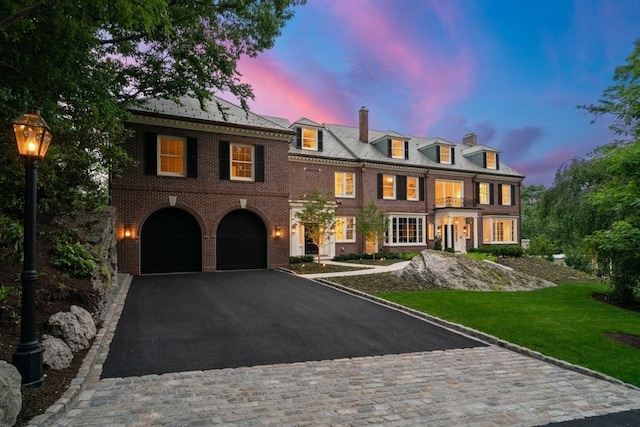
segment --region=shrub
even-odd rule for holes
[[[434,250],[442,251],[442,242],[440,237],[436,237],[434,244]]]
[[[590,258],[587,253],[578,249],[570,249],[565,252],[564,262],[568,267],[590,274],[594,274],[594,268]]]
[[[553,261],[553,256],[557,251],[556,247],[548,236],[544,235],[540,235],[535,237],[531,239],[529,247],[526,251],[528,255],[535,256],[540,256],[544,257],[550,261]]]
[[[52,240],[54,244],[52,259],[52,265],[61,270],[66,272],[75,277],[84,277],[91,276],[97,268],[97,263],[96,259],[84,245],[75,239],[76,232],[70,229],[59,232],[53,236]]]
[[[304,255],[302,256],[291,256],[289,259],[290,264],[304,263],[307,262],[313,262],[315,258],[311,255]]]
[[[479,248],[472,248],[468,251],[472,253],[475,252],[486,253],[494,255],[498,257],[520,257],[523,255],[524,251],[522,247],[517,245],[496,245],[494,246],[483,246]]]
[[[0,213],[0,248],[7,248],[5,255],[4,253],[6,259],[17,264],[22,261],[23,251],[23,226],[20,222]]]

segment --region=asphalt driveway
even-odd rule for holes
[[[152,276],[138,276],[133,279],[102,373],[102,378],[108,378],[200,370],[370,356],[485,346],[480,342],[408,315],[303,278],[271,270],[245,271]]]

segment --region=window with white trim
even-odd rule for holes
[[[486,168],[489,169],[496,169],[496,153],[494,152],[486,152]]]
[[[439,155],[440,163],[443,164],[451,164],[451,146],[441,145],[438,148],[440,152]]]
[[[404,214],[402,215],[389,215],[389,227],[386,236],[386,244],[390,246],[396,245],[397,246],[410,244],[415,245],[424,245],[426,240],[425,215],[416,215]]]
[[[317,135],[317,130],[310,128],[302,128],[302,148],[310,150],[318,150]]]
[[[355,198],[355,173],[349,172],[335,172],[335,197]]]
[[[479,183],[478,186],[478,200],[480,204],[490,204],[490,184],[488,183]]]
[[[461,181],[435,180],[435,203],[436,207],[463,207],[464,203],[463,192],[463,182]]]
[[[501,204],[504,205],[512,205],[511,194],[512,196],[512,186],[508,184],[502,184],[501,187]]]
[[[407,200],[419,200],[419,177],[412,177],[408,176],[406,179],[406,195]]]
[[[388,175],[384,174],[382,179],[383,199],[396,199],[395,189],[396,191],[395,179],[395,175]]]
[[[230,179],[233,180],[254,181],[254,147],[255,146],[231,143],[230,146],[231,153],[230,160]]]
[[[405,144],[403,140],[392,139],[391,144],[391,150],[392,158],[396,158],[403,159],[405,158]]]
[[[510,217],[485,217],[483,220],[483,241],[488,244],[495,243],[507,243],[516,244],[518,243],[517,230],[517,219]]]
[[[335,234],[336,242],[356,242],[355,227],[355,217],[336,217]]]
[[[157,171],[158,175],[173,176],[177,176],[182,177],[186,176],[186,138],[158,135],[157,145],[158,145]]]

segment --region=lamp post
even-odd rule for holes
[[[23,269],[21,277],[22,288],[20,340],[12,357],[12,362],[22,376],[22,385],[36,387],[42,386],[44,380],[43,375],[42,349],[36,337],[35,305],[37,273],[35,269],[36,247],[35,241],[37,190],[37,168],[39,160],[44,157],[52,139],[52,133],[48,125],[41,116],[39,108],[30,108],[28,113],[24,114],[17,118],[12,122],[19,153],[25,163],[25,208],[24,231],[24,252]]]

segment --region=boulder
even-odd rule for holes
[[[52,370],[59,370],[64,369],[70,366],[73,360],[73,354],[70,347],[61,339],[56,337],[44,334],[42,337],[41,342],[43,350],[43,364],[47,366]]]
[[[422,281],[435,288],[486,291],[515,291],[530,290],[554,286],[556,285],[548,281],[530,276],[492,262],[476,260],[468,257],[440,251],[426,250],[415,257],[404,269],[394,272],[394,275],[410,280],[417,280]]]
[[[92,317],[86,310],[76,306],[71,306],[71,312],[59,312],[50,316],[49,321],[49,325],[52,335],[62,339],[70,347],[73,352],[81,351],[89,347],[91,341],[96,335],[96,327]]]
[[[0,426],[13,426],[15,423],[22,406],[21,383],[21,376],[16,368],[12,365],[0,359]]]

